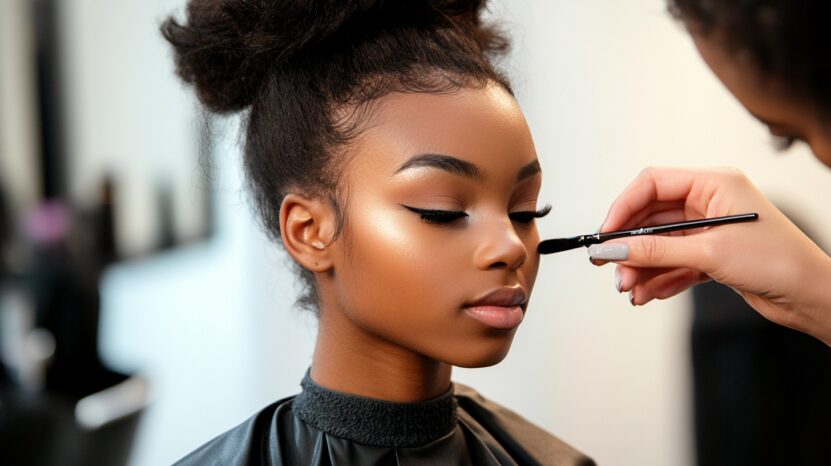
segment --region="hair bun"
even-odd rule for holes
[[[491,37],[487,34],[479,34],[479,14],[484,7],[484,0],[204,0],[189,0],[185,25],[172,18],[167,19],[161,27],[163,35],[175,48],[177,72],[183,80],[194,85],[199,99],[211,110],[221,113],[242,110],[251,104],[264,77],[270,69],[288,64],[307,53],[323,53],[343,44],[377,32],[407,25],[428,28],[456,26],[468,29],[476,36]],[[504,45],[482,43],[483,50],[498,49]]]

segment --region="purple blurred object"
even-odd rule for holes
[[[53,244],[61,241],[67,236],[71,228],[72,222],[70,210],[60,201],[53,200],[44,203],[36,209],[25,216],[23,223],[23,230],[26,237],[39,244]]]

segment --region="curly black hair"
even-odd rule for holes
[[[767,75],[782,80],[793,95],[813,101],[825,117],[831,115],[831,30],[831,1],[825,0],[668,0],[670,13],[683,21],[693,32],[707,34],[716,31],[724,36],[728,49],[734,53],[741,53],[749,58]]]
[[[505,53],[509,44],[504,35],[481,19],[487,0],[188,0],[185,24],[170,16],[161,27],[162,34],[173,45],[178,76],[194,87],[201,102],[211,111],[222,114],[244,111],[244,165],[249,186],[264,229],[279,242],[279,214],[283,196],[293,191],[328,200],[336,211],[342,229],[344,222],[338,188],[339,171],[345,156],[343,148],[356,133],[368,104],[392,92],[448,93],[466,87],[481,87],[495,81],[510,92],[510,85],[491,60]],[[317,312],[317,295],[313,273],[298,266],[298,271],[307,288],[297,304]]]

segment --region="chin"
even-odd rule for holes
[[[467,368],[481,368],[495,365],[502,361],[507,355],[510,349],[511,341],[506,342],[499,342],[493,341],[480,347],[463,354],[454,354],[452,358],[448,358],[444,361],[456,367]]]

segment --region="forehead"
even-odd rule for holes
[[[532,140],[526,121],[514,98],[500,86],[494,84],[479,88],[464,88],[452,93],[439,94],[419,93],[398,93],[385,96],[377,102],[355,144],[356,156],[354,163],[388,169],[390,174],[411,156],[420,153],[435,153],[448,154],[474,163],[484,171],[511,170],[524,165],[536,158]]]

